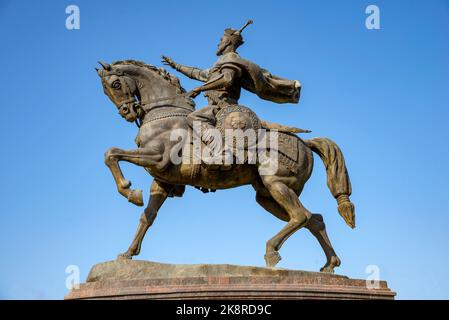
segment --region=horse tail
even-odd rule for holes
[[[355,207],[349,198],[352,192],[350,180],[342,152],[336,143],[326,138],[315,138],[308,140],[304,140],[306,144],[311,150],[319,155],[325,166],[327,175],[327,185],[333,196],[337,200],[339,213],[343,218],[349,227],[354,228],[355,226]]]

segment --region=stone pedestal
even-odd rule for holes
[[[385,281],[381,281],[379,289],[367,289],[365,280],[350,279],[345,276],[303,271],[232,265],[184,265],[164,264],[146,261],[118,260],[98,264],[93,267],[88,276],[86,283],[80,285],[79,289],[72,290],[64,299],[249,299],[253,300],[262,299],[394,299],[395,293],[390,290]]]

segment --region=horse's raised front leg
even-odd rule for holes
[[[158,211],[166,199],[170,192],[174,186],[162,183],[154,180],[151,186],[149,203],[142,214],[140,220],[136,233],[132,242],[130,246],[126,252],[119,255],[118,258],[132,259],[132,256],[138,255],[140,252],[142,242],[145,235],[148,229],[153,223],[156,217]]]
[[[131,182],[125,179],[118,163],[120,161],[125,161],[144,167],[148,167],[156,165],[162,160],[162,152],[160,148],[156,147],[149,147],[147,148],[141,148],[134,150],[124,150],[117,148],[110,148],[105,154],[105,163],[111,171],[117,186],[118,192],[128,199],[132,203],[139,206],[143,206],[142,191],[140,190],[136,190],[130,189]]]

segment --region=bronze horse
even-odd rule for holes
[[[281,258],[278,252],[285,241],[295,232],[303,227],[307,228],[318,240],[327,258],[326,264],[321,268],[322,272],[333,272],[341,263],[334,250],[327,235],[323,218],[320,214],[313,214],[304,207],[298,198],[313,169],[313,158],[312,151],[318,154],[324,163],[327,173],[327,185],[337,201],[339,213],[351,228],[355,227],[354,205],[349,199],[351,192],[351,185],[342,153],[337,145],[327,138],[318,138],[303,140],[292,134],[297,144],[298,154],[295,166],[300,169],[294,172],[280,162],[274,175],[262,175],[258,164],[233,164],[227,171],[209,170],[208,166],[188,164],[175,164],[170,161],[170,153],[177,142],[170,139],[171,132],[176,129],[190,130],[186,120],[186,115],[194,110],[194,102],[181,86],[178,79],[163,69],[134,60],[116,61],[111,64],[101,63],[103,68],[96,70],[102,81],[104,92],[117,107],[120,115],[128,121],[138,123],[139,131],[136,140],[138,148],[134,150],[110,149],[105,153],[105,162],[112,173],[119,193],[136,205],[143,206],[142,191],[131,189],[131,182],[125,179],[119,165],[119,161],[126,161],[145,168],[154,178],[151,188],[149,202],[142,215],[134,238],[128,250],[118,256],[129,259],[139,254],[145,233],[155,220],[157,213],[167,197],[182,196],[186,185],[209,189],[225,189],[251,184],[256,192],[256,201],[269,212],[287,223],[280,232],[267,241],[265,259],[267,267],[274,268]]]

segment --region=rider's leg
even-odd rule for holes
[[[187,122],[190,127],[194,129],[198,129],[197,125],[200,124],[201,132],[196,133],[201,135],[201,140],[208,144],[213,141],[213,138],[211,130],[215,128],[216,120],[215,115],[217,106],[213,105],[212,106],[208,106],[200,109],[191,113],[187,117]]]
[[[230,166],[223,164],[223,138],[220,132],[215,128],[216,120],[216,114],[218,106],[214,105],[211,105],[198,110],[189,114],[187,118],[187,122],[194,131],[193,135],[199,135],[200,139],[204,142],[207,149],[203,150],[202,156],[206,156],[207,160],[204,158],[201,159],[207,164],[209,169],[214,170],[219,168],[226,169],[230,169]],[[202,130],[199,132],[196,130]]]
[[[209,124],[210,126],[214,126],[216,122],[215,115],[215,106],[207,106],[203,108],[202,108],[191,113],[187,116],[187,122],[192,129],[194,121],[198,121],[205,124]]]

